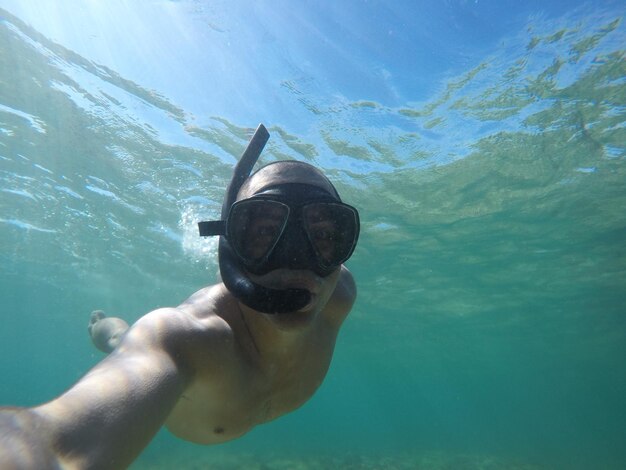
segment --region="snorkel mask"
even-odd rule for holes
[[[220,221],[199,222],[200,236],[220,235],[218,252],[221,277],[225,285],[234,296],[252,309],[266,313],[280,313],[295,312],[309,304],[311,295],[307,290],[298,288],[274,289],[260,285],[250,279],[248,273],[261,275],[280,268],[310,270],[322,277],[329,275],[350,257],[355,248],[359,233],[359,217],[356,209],[341,202],[338,194],[329,181],[326,189],[314,184],[299,182],[281,183],[262,187],[247,198],[236,201],[238,193],[248,178],[269,137],[267,129],[261,123],[236,166],[223,203]],[[300,162],[290,161],[271,164],[308,165]]]

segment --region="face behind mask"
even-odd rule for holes
[[[314,186],[296,183],[287,183],[264,189],[248,198],[237,202],[231,207],[226,224],[226,236],[238,257],[249,272],[261,275],[280,268],[310,270],[323,277],[327,276],[349,258],[355,248],[359,232],[359,218],[356,209],[343,203],[336,197],[322,189]]]
[[[200,236],[220,235],[218,255],[221,277],[226,287],[240,302],[257,311],[271,314],[278,313],[294,313],[306,306],[312,297],[308,290],[300,288],[274,289],[256,283],[249,278],[253,271],[268,272],[277,267],[290,267],[294,269],[310,269],[321,275],[327,275],[351,256],[358,238],[359,224],[357,210],[341,203],[337,192],[321,171],[306,163],[294,161],[275,162],[262,168],[250,177],[251,172],[270,135],[266,129],[261,123],[236,166],[222,206],[221,220],[198,222]],[[255,212],[246,200],[262,200],[273,201],[273,209],[278,215],[278,221],[267,224],[270,206],[265,206],[267,217],[261,217],[263,210]],[[288,195],[290,184],[311,186],[308,191],[295,190]],[[235,201],[240,191],[246,194],[245,200]],[[315,189],[324,193],[322,200],[317,200],[317,195]],[[250,227],[249,231],[241,229],[246,223]],[[237,215],[235,207],[242,207],[241,212]],[[330,205],[326,206],[313,205],[322,202]],[[254,185],[257,189],[255,194],[251,189]]]

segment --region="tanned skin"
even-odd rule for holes
[[[32,408],[0,408],[0,469],[118,469],[128,467],[164,424],[178,437],[202,444],[214,444],[237,438],[255,426],[272,420],[299,407],[308,400],[321,384],[329,368],[339,328],[351,309],[356,296],[356,286],[349,271],[342,265],[325,278],[307,270],[278,269],[261,276],[251,276],[254,281],[271,288],[306,288],[312,295],[309,304],[297,312],[273,315],[255,311],[238,301],[221,283],[200,290],[176,308],[162,308],[146,314],[127,330],[122,320],[94,312],[89,329],[95,344],[103,350],[112,352],[65,393],[48,403]],[[298,182],[298,178],[324,186],[304,170],[289,169],[288,176],[277,164],[272,169],[246,185],[238,198],[248,197],[255,188],[278,181]]]

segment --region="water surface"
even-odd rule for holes
[[[100,359],[85,333],[89,312],[97,308],[134,320],[152,309],[176,304],[200,287],[216,281],[215,242],[197,238],[195,222],[217,215],[231,170],[257,123],[263,121],[273,134],[261,162],[292,158],[319,165],[335,182],[344,200],[359,207],[362,219],[362,241],[348,265],[359,283],[359,299],[341,334],[329,375],[317,395],[298,412],[258,428],[237,442],[210,448],[184,443],[162,432],[133,468],[207,468],[252,468],[253,460],[271,468],[485,468],[621,468],[625,467],[626,247],[625,77],[623,7],[619,2],[498,4],[459,1],[384,5],[372,1],[270,9],[265,4],[143,1],[69,9],[66,3],[0,2],[0,111],[0,296],[2,303],[0,403],[31,406],[62,392]]]

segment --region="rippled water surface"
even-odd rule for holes
[[[89,343],[85,327],[89,312],[97,308],[134,320],[153,308],[177,304],[196,289],[217,280],[216,243],[196,237],[196,221],[216,216],[233,166],[258,122],[265,122],[272,135],[261,162],[292,158],[316,164],[335,182],[344,200],[360,209],[362,221],[361,242],[348,265],[358,282],[359,299],[340,337],[333,364],[323,387],[307,406],[232,443],[212,449],[180,442],[163,431],[134,466],[139,468],[233,468],[517,468],[624,468],[626,464],[626,373],[626,127],[625,9],[621,2],[561,3],[464,2],[341,2],[336,6],[280,1],[273,10],[266,2],[115,1],[72,9],[71,2],[0,2],[0,373],[0,403],[19,405],[40,403],[63,391],[102,357]]]

